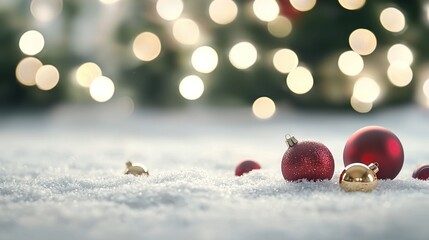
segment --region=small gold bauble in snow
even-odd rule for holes
[[[142,166],[133,166],[132,162],[128,161],[127,163],[126,161],[126,168],[124,172],[124,174],[131,174],[135,176],[139,176],[143,175],[145,176],[149,176],[149,173],[146,167],[141,165]]]
[[[377,164],[372,163],[367,166],[367,165],[360,163],[354,163],[347,166],[340,175],[339,184],[342,189],[349,192],[353,192],[357,191],[364,192],[369,192],[373,190],[377,187],[377,178],[376,173],[378,172],[378,168]]]

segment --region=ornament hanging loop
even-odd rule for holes
[[[298,143],[298,141],[295,137],[288,134],[286,134],[286,142],[289,147],[292,147]]]
[[[378,164],[377,162],[373,163],[372,163],[368,165],[369,169],[370,169],[375,173],[377,173],[379,171]]]

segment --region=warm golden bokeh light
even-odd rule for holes
[[[315,6],[317,1],[315,0],[290,0],[291,5],[297,10],[303,12],[311,10]]]
[[[370,31],[366,29],[357,29],[351,33],[349,37],[349,43],[352,50],[361,55],[368,55],[372,53],[376,48],[377,44],[377,40],[374,34]]]
[[[409,65],[406,64],[402,62],[396,62],[389,66],[387,73],[389,79],[392,84],[398,87],[404,87],[408,85],[412,80],[413,76],[413,72]]]
[[[156,9],[159,16],[165,20],[170,21],[175,20],[179,18],[183,11],[184,5],[182,0],[158,0],[156,4]]]
[[[183,98],[187,99],[188,100],[195,100],[199,98],[200,98],[204,91],[204,84],[202,80],[197,76],[195,75],[191,75],[186,77],[180,82],[179,87],[179,91]]]
[[[408,65],[410,65],[413,63],[414,57],[412,52],[406,45],[402,44],[396,44],[389,48],[387,55],[387,58],[390,64],[392,64],[396,62],[402,62]]]
[[[380,88],[376,81],[370,78],[366,77],[362,77],[355,82],[353,90],[353,97],[357,99],[359,101],[365,103],[372,103],[379,97],[380,93]]]
[[[115,3],[119,1],[120,0],[99,0],[100,2],[107,5]]]
[[[253,11],[256,17],[262,21],[269,22],[273,20],[279,15],[280,9],[278,3],[274,0],[255,0],[253,4]]]
[[[100,76],[100,77],[95,78],[92,82],[90,86],[90,94],[93,99],[98,102],[105,102],[111,99],[114,94],[115,90],[115,88],[114,84],[112,80],[104,76]]]
[[[45,43],[43,35],[39,32],[34,30],[30,30],[30,31],[25,32],[21,37],[19,41],[19,46],[21,50],[24,54],[32,56],[38,54],[43,48]]]
[[[406,25],[406,22],[404,14],[399,10],[395,8],[391,7],[390,7],[383,10],[380,15],[380,21],[383,27],[387,30],[391,32],[399,32],[403,31]]]
[[[32,57],[28,57],[26,58],[25,58],[19,62],[16,68],[16,77],[18,81],[19,82],[23,85],[28,86],[33,86],[36,84],[35,79],[37,71],[43,66],[42,62],[36,58]]]
[[[360,9],[374,8],[376,18],[374,27],[367,24],[356,24],[345,33],[350,47],[330,55],[323,62],[328,64],[310,70],[291,48],[275,49],[278,44],[291,47],[295,46],[297,51],[305,49],[296,44],[297,37],[288,38],[301,19],[293,14],[286,15],[283,3],[279,0],[254,0],[250,1],[216,0],[189,7],[185,0],[152,0],[143,6],[148,8],[149,22],[141,24],[153,29],[153,32],[143,32],[133,37],[132,50],[136,58],[128,59],[131,65],[155,60],[168,55],[166,50],[174,51],[174,62],[189,70],[187,76],[180,81],[180,76],[175,84],[183,98],[190,100],[196,100],[209,90],[204,77],[213,77],[225,69],[221,69],[222,59],[228,50],[229,69],[245,70],[252,67],[257,76],[261,66],[256,66],[256,62],[267,64],[271,61],[278,75],[284,75],[283,81],[293,94],[305,94],[312,90],[314,84],[326,86],[326,91],[323,96],[331,97],[328,87],[342,78],[352,80],[339,88],[354,83],[350,104],[357,112],[364,113],[369,112],[385,96],[390,97],[400,87],[411,86],[406,91],[418,85],[419,98],[425,95],[429,99],[429,79],[422,84],[422,80],[428,78],[428,74],[420,74],[421,64],[424,60],[424,53],[417,45],[391,44],[403,41],[407,44],[415,43],[417,29],[411,22],[414,18],[398,5],[373,3],[365,0],[339,0],[333,3],[338,10],[353,15]],[[59,70],[54,65],[45,65],[38,59],[34,57],[42,55],[55,62],[62,60],[45,54],[57,51],[62,45],[62,39],[51,32],[61,26],[67,17],[61,15],[68,2],[61,0],[28,0],[27,10],[36,27],[31,30],[26,29],[20,32],[18,46],[24,57],[16,66],[15,72],[17,81],[24,86],[35,86],[46,91],[65,84],[62,70],[71,66],[54,63],[61,71],[61,83]],[[87,87],[92,98],[99,102],[105,102],[111,99],[115,93],[115,82],[104,76],[99,66],[91,61],[78,65],[70,79],[75,78],[80,87]],[[260,97],[253,102],[252,109],[255,116],[262,119],[267,119],[275,115],[276,107],[274,101],[267,97]],[[308,13],[317,5],[317,0],[285,0],[290,3],[292,10],[299,15],[308,16],[320,13],[324,7],[319,4],[321,8]],[[256,32],[268,34],[261,24],[266,25],[272,41],[261,44],[263,40],[241,29],[238,22],[247,21],[247,27],[255,27]],[[121,0],[99,0],[94,3],[103,10],[111,10],[130,5]],[[94,55],[92,45],[84,46],[78,42],[73,44],[73,50],[77,50],[79,56]],[[347,89],[331,98],[340,101],[349,100],[352,85]],[[429,3],[421,3],[422,17],[426,17],[429,26]],[[216,28],[215,34],[232,34],[222,42],[216,41],[211,35]],[[318,83],[317,78],[329,79],[327,83]],[[82,21],[83,33],[87,33],[92,27],[86,28]],[[128,50],[124,54],[131,54],[131,42],[128,42]],[[246,35],[254,38],[254,42],[247,42]],[[209,17],[208,22],[200,21],[203,16]],[[113,68],[108,70],[115,75],[118,69]],[[121,45],[114,45],[114,50],[122,49]],[[220,49],[229,43],[230,49]],[[320,59],[312,59],[313,66]],[[161,42],[160,36],[169,35]],[[402,37],[396,42],[391,37]],[[163,28],[168,28],[168,32],[161,33]],[[408,29],[407,34],[397,35]],[[108,6],[104,4],[121,3]],[[412,66],[415,56],[417,62]],[[52,49],[43,49],[49,45]],[[59,21],[48,24],[51,21]]]
[[[272,21],[268,22],[267,26],[270,33],[272,35],[276,37],[281,38],[288,36],[291,33],[292,29],[292,24],[290,20],[286,17],[282,16],[279,16]]]
[[[364,63],[363,59],[360,55],[353,51],[346,51],[340,55],[338,62],[338,66],[341,72],[349,76],[355,76],[359,74],[363,69],[364,67]]]
[[[45,65],[41,67],[40,67],[37,72],[35,77],[35,81],[38,88],[45,91],[53,89],[58,83],[59,81],[60,76],[58,71],[57,68],[51,65]]]
[[[223,25],[231,23],[236,18],[238,11],[237,5],[236,5],[234,1],[230,0],[216,0],[212,1],[209,7],[209,15],[210,17],[215,23]]]
[[[83,87],[90,87],[92,81],[96,78],[101,76],[102,74],[100,67],[96,64],[92,62],[89,62],[85,63],[80,66],[79,67],[76,72],[76,79],[79,85]]]
[[[209,73],[213,71],[217,66],[218,62],[218,56],[215,50],[212,48],[208,46],[204,46],[197,48],[193,53],[191,59],[192,66],[193,66],[196,71],[203,73]]]
[[[300,66],[290,72],[287,77],[286,82],[289,89],[293,92],[297,94],[304,94],[311,90],[313,86],[313,77],[311,73],[307,68]]]
[[[61,0],[32,0],[31,2],[30,9],[31,13],[35,19],[42,22],[46,22],[50,21],[56,17],[61,13],[63,6],[63,1]]]
[[[372,102],[368,103],[362,102],[357,99],[353,96],[352,95],[350,102],[350,103],[352,107],[356,112],[363,113],[367,113],[371,111],[373,107],[373,103]]]
[[[240,42],[233,46],[229,52],[229,59],[232,65],[238,69],[246,69],[250,67],[256,62],[257,58],[257,51],[253,44],[252,44],[248,42]]]
[[[276,51],[273,57],[273,64],[276,70],[282,73],[288,73],[290,72],[298,66],[299,62],[299,60],[297,54],[293,51],[289,49],[281,49],[277,51]]]
[[[160,40],[154,33],[148,32],[143,32],[138,35],[134,40],[133,45],[133,51],[136,57],[141,60],[144,61],[151,61],[157,57],[160,54],[161,50],[161,44]]]
[[[183,18],[185,19],[180,19],[175,22],[173,26],[173,35],[176,40],[180,43],[186,45],[192,45],[198,42],[200,35],[199,27],[198,26],[196,22],[190,19],[187,19]]]
[[[424,82],[423,87],[423,92],[426,98],[429,100],[429,79],[428,79]]]
[[[338,0],[339,4],[344,8],[350,10],[356,10],[361,8],[365,5],[366,1],[367,0]]]
[[[426,24],[428,24],[429,22],[429,4],[428,2],[424,4],[424,8],[425,16]]]
[[[258,118],[263,119],[267,119],[271,118],[274,114],[276,110],[276,107],[274,101],[267,97],[261,97],[257,99],[256,99],[253,104],[252,107],[253,114]]]

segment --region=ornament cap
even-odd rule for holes
[[[373,163],[372,163],[368,165],[369,169],[370,169],[375,173],[377,173],[379,171],[378,164],[377,162]]]
[[[298,141],[295,137],[288,134],[286,136],[286,142],[289,147],[292,147],[298,143]]]

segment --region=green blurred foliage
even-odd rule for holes
[[[349,11],[342,8],[336,0],[319,0],[315,8],[307,13],[294,13],[292,35],[285,38],[276,38],[270,35],[265,24],[249,16],[246,11],[248,0],[237,0],[239,14],[234,22],[225,26],[216,25],[208,18],[208,6],[210,1],[185,0],[186,16],[195,20],[210,36],[209,44],[218,51],[219,65],[212,74],[201,74],[194,71],[190,65],[190,56],[194,48],[183,48],[171,39],[171,25],[157,17],[155,10],[155,1],[136,1],[128,1],[128,11],[114,31],[116,44],[122,49],[129,49],[134,37],[144,31],[153,31],[160,37],[163,46],[161,55],[152,62],[133,64],[123,61],[113,79],[116,85],[116,95],[130,95],[136,104],[161,107],[178,106],[185,104],[177,89],[180,81],[184,77],[191,74],[199,75],[204,81],[206,87],[204,95],[198,101],[205,104],[226,105],[249,104],[261,96],[267,96],[278,102],[313,108],[349,108],[350,90],[351,86],[345,76],[339,73],[335,62],[341,52],[349,50],[348,35],[357,28],[367,28],[377,35],[378,46],[389,46],[396,43],[404,43],[412,47],[416,53],[413,69],[424,63],[429,46],[426,42],[429,34],[428,27],[423,20],[423,1],[414,0],[406,1],[368,0],[364,8],[357,11]],[[63,40],[57,49],[43,52],[37,56],[44,63],[54,64],[60,70],[61,78],[59,85],[51,91],[43,92],[34,87],[24,87],[15,80],[15,67],[24,56],[17,47],[20,35],[32,26],[36,26],[29,10],[30,1],[21,0],[15,12],[0,10],[0,104],[4,106],[26,105],[31,106],[45,106],[61,102],[86,102],[91,101],[86,89],[79,89],[69,78],[70,72],[78,65],[88,61],[96,61],[98,56],[87,56],[74,52],[71,41],[71,30],[88,4],[84,1],[64,1],[62,16],[61,36]],[[296,95],[289,91],[285,83],[286,75],[278,73],[269,62],[265,61],[272,51],[280,48],[291,48],[297,53],[301,61],[312,70],[314,78],[314,88],[306,95]],[[236,43],[243,40],[252,42],[257,46],[259,58],[256,64],[248,70],[237,70],[228,61],[228,50]],[[383,29],[379,21],[379,14],[386,6],[399,6],[406,16],[408,28],[404,34],[392,34]],[[381,105],[389,105],[410,102],[414,97],[415,86],[411,84],[403,88],[388,86],[388,94]],[[124,51],[122,56],[111,56],[120,59],[126,59],[129,52]],[[280,0],[280,5],[287,8],[286,0]],[[389,82],[385,76],[384,82]]]

